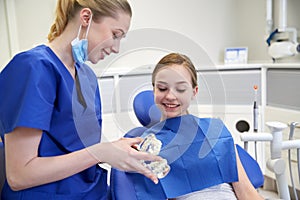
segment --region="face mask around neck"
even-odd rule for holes
[[[72,53],[74,61],[79,64],[81,64],[88,60],[88,42],[87,37],[91,23],[92,19],[92,15],[91,17],[87,28],[87,31],[85,37],[85,38],[80,40],[79,37],[81,31],[82,25],[80,25],[80,26],[77,37],[71,42],[72,49]]]

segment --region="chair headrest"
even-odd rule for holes
[[[148,127],[149,127],[159,122],[161,117],[161,113],[154,101],[154,95],[152,90],[147,90],[141,92],[136,95],[133,102],[133,106],[134,112],[138,120],[143,126]]]

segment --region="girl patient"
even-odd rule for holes
[[[152,75],[152,81],[155,103],[161,112],[161,121],[143,133],[143,137],[153,133],[162,143],[162,147],[159,155],[167,159],[171,169],[167,176],[161,179],[158,185],[156,185],[141,175],[127,172],[127,176],[132,180],[138,199],[177,199],[181,200],[186,199],[191,200],[208,199],[241,199],[245,200],[250,199],[263,199],[254,188],[249,180],[237,154],[233,140],[230,133],[221,120],[210,118],[199,118],[188,113],[188,109],[192,100],[194,99],[198,92],[197,75],[194,65],[187,56],[177,53],[170,53],[161,59],[156,66]]]

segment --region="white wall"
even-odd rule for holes
[[[50,27],[54,20],[54,16],[56,1],[54,0],[14,0],[15,2],[16,17],[16,21],[18,29],[18,39],[20,46],[21,50],[30,48],[38,44],[47,42],[47,37]],[[8,0],[6,1],[12,1]]]
[[[249,46],[249,55],[248,57],[250,62],[270,62],[269,56],[267,55],[265,27],[266,24],[265,19],[265,0],[164,0],[130,0],[134,12],[131,30],[149,28],[166,29],[181,34],[195,42],[205,50],[214,63],[219,64],[223,64],[223,52],[225,47],[232,46]],[[47,37],[48,32],[53,19],[56,0],[0,0],[0,31],[1,37],[0,41],[4,48],[0,48],[0,66],[2,67],[11,56],[9,43],[7,43],[8,34],[14,36],[13,41],[17,43],[20,51],[30,48],[34,45],[45,42]],[[288,0],[288,25],[296,28],[300,32],[300,11],[300,0]],[[7,21],[15,18],[14,23],[17,32],[16,34],[8,32]],[[9,9],[5,17],[5,1],[15,5],[13,13]],[[299,62],[299,56],[291,59],[294,62]],[[276,24],[276,12],[275,10],[274,19]],[[278,4],[278,0],[274,0],[275,4]],[[10,15],[16,13],[15,17]]]
[[[237,21],[236,27],[237,35],[237,41],[233,41],[230,43],[239,46],[248,46],[248,59],[252,62],[262,62],[271,61],[267,53],[267,43],[265,42],[266,38],[266,22],[265,18],[266,12],[266,5],[265,0],[239,0],[235,3],[237,3],[236,15]]]
[[[162,0],[131,0],[134,12],[134,15],[132,23],[132,29],[147,28],[158,28],[171,30],[184,35],[203,47],[214,62],[218,63],[223,55],[223,47],[227,45],[234,45],[237,37],[236,26],[236,0],[227,0],[223,1],[215,0]],[[178,41],[174,41],[175,44]]]
[[[0,71],[14,55],[19,52],[30,48],[38,44],[47,42],[47,35],[53,20],[56,2],[55,0],[11,0],[0,0],[0,42],[1,46],[0,53]]]
[[[165,1],[155,0],[131,0],[135,12],[132,29],[145,28],[163,28],[175,31],[184,35],[190,38],[204,48],[213,61],[217,64],[223,64],[223,51],[225,47],[234,46],[247,46],[249,49],[249,58],[250,62],[270,62],[271,60],[267,54],[266,31],[266,0],[225,0],[221,1],[217,0],[190,0],[186,1],[180,0]],[[293,27],[300,31],[300,16],[300,0],[288,0],[288,26]],[[278,21],[278,0],[273,0],[274,4],[274,29],[277,25]],[[300,58],[297,55],[298,62]]]
[[[2,67],[1,66],[9,60],[10,56],[9,35],[8,37],[7,26],[6,15],[6,11],[5,7],[4,0],[0,0],[0,47],[1,45],[0,54],[0,71]]]

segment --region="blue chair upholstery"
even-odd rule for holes
[[[133,103],[133,109],[138,120],[144,127],[150,127],[154,125],[156,123],[160,121],[161,114],[160,111],[155,104],[154,99],[153,91],[150,90],[146,90],[139,93],[135,96]]]
[[[236,148],[240,159],[243,166],[250,181],[255,188],[258,188],[263,186],[264,182],[264,176],[259,165],[255,159],[243,148],[240,145],[236,144]]]
[[[137,200],[136,194],[133,183],[132,182],[128,177],[124,171],[120,171],[116,169],[112,169],[111,171],[110,178],[110,193],[109,198],[112,200]]]
[[[135,137],[139,136],[149,127],[154,124],[159,122],[161,115],[160,110],[155,106],[153,92],[154,91],[149,90],[139,93],[135,98],[133,104],[134,111],[136,116],[143,127],[137,127],[133,129],[126,133],[125,137]],[[127,177],[125,172],[116,169],[112,169],[111,172],[110,182],[111,194],[111,199],[114,200],[126,200],[124,199],[136,200],[135,191],[133,184]],[[255,188],[258,188],[262,186],[264,182],[264,177],[262,172],[256,160],[252,158],[252,156],[240,146],[236,145],[237,150],[242,164],[250,181]]]

